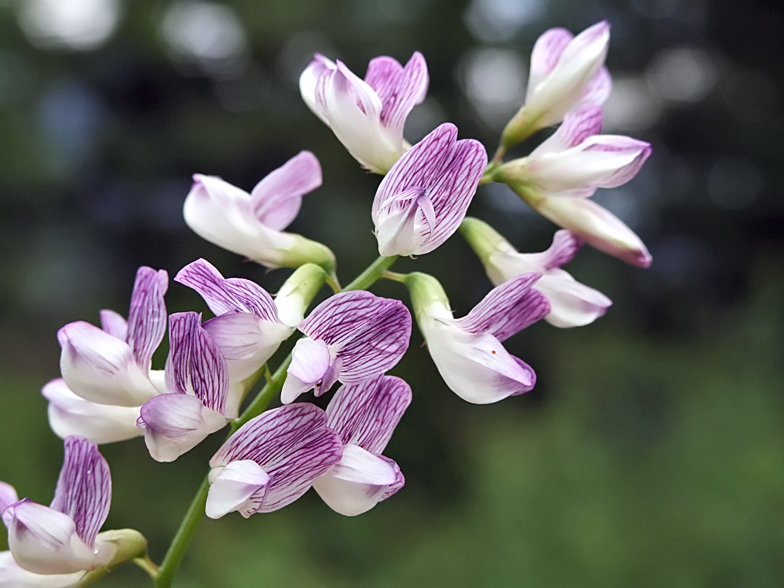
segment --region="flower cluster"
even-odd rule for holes
[[[208,484],[202,489],[205,515],[216,519],[237,510],[243,517],[282,509],[313,487],[330,508],[348,517],[364,513],[402,488],[406,481],[397,463],[383,454],[413,395],[407,382],[389,374],[408,350],[413,316],[401,301],[378,296],[366,290],[382,276],[405,284],[428,352],[447,387],[471,404],[491,403],[532,390],[537,379],[533,368],[507,351],[502,342],[541,319],[561,328],[588,325],[606,312],[611,300],[561,269],[585,243],[644,268],[652,261],[642,242],[621,221],[588,199],[597,189],[617,187],[633,178],[650,154],[650,145],[626,137],[601,135],[602,109],[612,84],[604,64],[610,29],[603,21],[575,37],[561,28],[546,32],[533,47],[527,101],[506,128],[493,160],[475,139],[460,139],[453,123],[441,124],[413,147],[402,137],[407,114],[425,98],[429,79],[424,57],[416,52],[404,67],[390,56],[372,59],[363,81],[342,64],[317,54],[300,78],[302,98],[364,168],[383,175],[370,208],[380,256],[359,278],[341,290],[334,255],[325,245],[283,230],[296,218],[303,196],[322,185],[321,165],[313,154],[304,150],[246,192],[217,177],[197,174],[183,205],[186,224],[206,240],[267,267],[296,268],[274,297],[252,280],[225,277],[203,258],[180,269],[173,281],[196,291],[214,316],[205,320],[196,311],[168,314],[164,299],[169,283],[167,271],[141,267],[136,275],[127,320],[113,310],[100,311],[100,327],[79,320],[59,330],[61,377],[44,386],[52,430],[65,440],[65,462],[51,507],[19,499],[12,487],[0,482],[0,509],[9,532],[10,553],[0,554],[0,586],[71,586],[120,562],[146,557],[145,541],[132,531],[97,533],[108,514],[111,489],[109,468],[95,445],[143,437],[153,460],[171,462],[212,434],[228,426],[228,439],[209,461]],[[447,294],[436,278],[418,271],[404,275],[387,271],[397,257],[430,254],[459,230],[478,255],[495,287],[463,318],[454,318]],[[488,224],[465,215],[480,183],[505,182],[539,213],[560,226],[549,249],[538,253],[520,253]],[[503,162],[506,151],[538,130],[560,123],[558,129],[526,157]],[[163,369],[153,369],[153,356],[168,328],[168,355]],[[318,398],[340,383],[325,410],[299,398],[310,391]],[[301,334],[274,372],[268,365],[280,347],[297,333]],[[308,307],[327,283],[334,292],[308,313]],[[171,577],[168,555],[162,571],[148,564],[152,576]],[[261,378],[266,382],[252,399],[247,397]],[[280,407],[266,409],[279,394]]]

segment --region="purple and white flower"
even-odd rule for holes
[[[425,58],[416,51],[404,67],[393,58],[384,56],[371,60],[364,80],[357,77],[341,60],[334,63],[318,53],[300,76],[300,91],[305,103],[322,121],[328,125],[354,158],[367,169],[376,173],[385,174],[409,147],[403,136],[405,121],[412,108],[424,100],[429,82]]]
[[[602,124],[602,110],[598,107],[592,106],[568,113],[562,125],[553,134],[526,157],[508,162],[501,166],[496,173],[500,179],[524,184],[544,196],[562,196],[585,197],[593,195],[598,188],[613,188],[625,184],[636,175],[651,153],[651,148],[649,143],[622,136],[599,134]]]
[[[307,151],[303,151],[259,182],[250,194],[216,177],[195,174],[193,186],[185,201],[183,212],[186,223],[195,232],[207,241],[268,267],[297,267],[311,261],[333,272],[335,262],[333,253],[323,245],[292,233],[282,232],[296,216],[300,208],[302,196],[318,188],[322,182],[321,167],[315,156]]]
[[[562,28],[550,29],[540,36],[533,47],[525,104],[505,128],[502,141],[507,148],[516,144],[537,130],[554,125],[561,121],[567,112],[587,106],[601,106],[610,95],[612,83],[608,70],[603,66],[609,45],[610,25],[605,20],[588,28],[575,37],[569,31]]]
[[[206,505],[206,516],[216,519],[236,510],[245,518],[257,512],[272,512],[290,504],[306,492],[317,478],[341,459],[342,445],[339,436],[326,425],[327,417],[323,410],[311,404],[299,403],[267,411],[247,422],[220,448],[210,461],[210,487]]]
[[[405,282],[409,289],[417,320],[431,356],[439,372],[449,388],[466,401],[476,404],[486,404],[499,401],[509,396],[522,394],[532,389],[536,380],[534,370],[520,359],[509,354],[502,344],[504,340],[547,315],[550,309],[546,297],[533,287],[540,274],[527,274],[518,276],[495,288],[466,316],[460,319],[453,318],[448,299],[438,280],[426,274],[412,273],[406,277]]]
[[[370,510],[379,502],[387,499],[404,486],[405,479],[396,463],[381,454],[384,450],[404,412],[411,402],[411,389],[403,379],[390,376],[381,377],[356,384],[344,385],[340,387],[327,408],[327,425],[339,435],[343,445],[342,459],[314,481],[314,488],[331,509],[346,516],[355,516]]]
[[[365,291],[355,291],[336,294],[315,308],[298,329],[307,336],[297,341],[292,353],[292,359],[281,393],[281,401],[285,404],[291,403],[301,394],[313,388],[317,397],[329,390],[336,381],[351,384],[379,376],[393,367],[407,350],[411,331],[411,315],[401,301],[379,297]]]
[[[97,533],[108,515],[111,498],[111,479],[108,465],[94,444],[83,438],[73,436],[65,439],[65,457],[53,500],[49,508],[26,499],[18,500],[15,490],[7,484],[0,485],[0,508],[4,524],[8,529],[8,543],[13,564],[5,554],[0,554],[0,581],[5,578],[20,584],[1,584],[9,586],[71,586],[76,584],[85,572],[106,565],[114,555],[117,546]]]
[[[162,372],[151,371],[152,355],[162,340],[166,327],[166,310],[163,297],[167,289],[168,277],[164,270],[156,271],[148,267],[140,267],[137,273],[127,321],[117,313],[109,310],[101,311],[102,329],[82,321],[71,323],[58,330],[58,340],[62,349],[60,364],[62,376],[69,389],[86,400],[96,403],[130,407],[139,406],[161,391]]]
[[[142,406],[137,425],[144,430],[145,441],[152,457],[158,461],[169,462],[193,448],[210,434],[225,426],[229,419],[237,417],[236,407],[227,407],[229,380],[227,365],[220,348],[200,323],[201,316],[194,312],[171,314],[169,322],[169,336],[170,350],[166,365],[166,385],[169,392],[154,397]]]
[[[458,228],[474,195],[487,164],[487,154],[481,143],[472,139],[457,140],[457,127],[445,122],[433,131],[403,156],[382,180],[373,202],[372,213],[380,256],[425,254],[432,251],[445,242]]]
[[[588,107],[568,114],[559,128],[527,157],[505,163],[494,172],[493,179],[506,183],[538,212],[558,225],[576,234],[590,245],[634,265],[647,268],[652,260],[644,244],[623,222],[602,207],[586,199],[599,188],[613,188],[629,182],[638,172],[651,153],[650,144],[623,136],[601,135],[602,115],[599,107]]]
[[[497,286],[519,275],[534,272],[542,275],[533,287],[547,297],[551,310],[543,319],[557,327],[573,327],[587,325],[603,315],[612,302],[600,292],[577,281],[567,272],[559,267],[572,260],[583,243],[577,236],[563,229],[555,233],[551,247],[544,252],[527,254],[520,253],[505,239],[486,223],[474,218],[466,218],[461,225],[461,232],[480,258],[492,283]]]

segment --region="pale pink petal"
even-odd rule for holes
[[[412,395],[410,387],[404,380],[390,375],[381,377],[356,384],[347,384],[340,387],[335,394],[326,410],[328,426],[339,434],[344,445],[356,445],[374,454],[383,452],[404,412],[411,402]]]
[[[528,85],[528,90],[529,94],[546,76],[552,72],[560,59],[567,45],[571,42],[574,37],[571,32],[563,28],[554,28],[546,31],[538,38],[534,45],[531,55],[531,60]]]
[[[100,315],[101,329],[119,340],[126,341],[127,337],[127,323],[126,319],[116,312],[111,310],[101,310]]]
[[[218,519],[233,511],[239,511],[245,519],[262,507],[271,478],[257,463],[251,460],[238,460],[210,471],[210,486],[205,510],[207,516],[213,519]]]
[[[327,344],[322,340],[316,340],[308,338],[298,340],[292,352],[292,361],[287,370],[287,377],[281,392],[281,401],[285,404],[292,402],[297,396],[314,387],[324,378],[333,360]]]
[[[550,304],[550,313],[543,319],[556,327],[565,328],[583,326],[591,323],[605,314],[607,309],[613,303],[604,294],[577,281],[564,270],[553,270],[550,274],[543,276],[537,283],[535,287],[546,296]]]
[[[603,119],[602,108],[590,106],[579,110],[571,111],[565,115],[563,121],[554,134],[547,139],[531,152],[530,158],[540,157],[547,153],[557,153],[578,145],[592,136],[598,134],[601,130]]]
[[[10,505],[19,501],[17,493],[14,487],[7,483],[0,481],[0,515],[4,509]]]
[[[387,57],[379,57],[370,62],[365,80],[376,92],[382,102],[383,106],[380,116],[381,124],[391,130],[397,142],[402,142],[405,122],[408,115],[415,105],[421,103],[425,98],[429,82],[426,62],[421,53],[415,52],[403,69],[395,59]]]
[[[576,110],[589,106],[600,106],[604,104],[611,94],[612,88],[612,79],[611,75],[606,67],[602,67],[589,83],[578,100],[572,108]]]
[[[261,223],[275,230],[283,230],[291,223],[296,216],[300,208],[302,196],[318,188],[322,182],[321,168],[317,158],[310,151],[302,151],[281,167],[273,171],[260,181],[251,193],[251,208]]]
[[[329,125],[324,107],[317,102],[317,85],[322,74],[336,67],[334,63],[322,55],[315,53],[314,58],[301,75],[299,81],[300,91],[303,99],[308,107],[325,123]]]
[[[582,245],[582,240],[576,235],[566,230],[559,230],[554,234],[552,244],[548,249],[541,253],[521,254],[529,265],[538,269],[533,271],[547,272],[549,270],[558,268],[570,262],[576,255]]]
[[[0,555],[0,585],[4,588],[75,588],[80,583],[86,572],[80,571],[69,574],[37,574],[26,570],[17,564],[10,551],[2,551]]]

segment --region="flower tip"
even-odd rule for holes
[[[633,264],[641,268],[645,269],[649,268],[652,263],[652,257],[647,250],[643,250],[638,252],[633,260]]]

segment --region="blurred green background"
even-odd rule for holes
[[[469,587],[763,587],[784,585],[784,327],[784,114],[784,6],[779,1],[681,0],[239,0],[233,1],[3,0],[0,4],[0,476],[39,503],[50,502],[62,457],[62,443],[49,431],[41,385],[59,375],[56,329],[73,320],[97,321],[101,307],[126,312],[135,269],[142,263],[174,274],[186,263],[205,256],[226,275],[249,277],[274,292],[289,271],[267,272],[199,239],[185,227],[180,210],[194,172],[219,175],[246,190],[301,149],[313,150],[324,167],[324,187],[308,196],[291,230],[328,244],[338,256],[340,277],[345,283],[377,256],[369,209],[379,178],[365,173],[299,98],[296,79],[315,50],[343,60],[361,76],[371,57],[385,53],[405,62],[415,49],[424,53],[432,76],[428,98],[409,118],[406,135],[413,143],[446,119],[458,125],[462,137],[477,137],[492,153],[501,128],[523,100],[530,50],[538,34],[555,25],[578,31],[604,18],[613,24],[608,63],[616,84],[606,108],[605,131],[651,141],[655,151],[636,180],[617,190],[602,190],[595,198],[630,224],[649,246],[655,263],[642,271],[586,247],[568,268],[577,278],[605,292],[616,302],[605,317],[590,327],[566,331],[540,323],[508,341],[508,347],[535,367],[540,382],[532,393],[489,406],[466,405],[443,385],[416,332],[409,352],[393,373],[410,381],[415,399],[386,451],[408,477],[405,490],[358,519],[333,514],[313,493],[277,513],[203,522],[176,583],[178,587]],[[112,466],[115,495],[106,528],[135,526],[149,538],[152,556],[159,562],[222,436],[218,434],[171,465],[153,462],[140,439],[101,448]],[[458,235],[436,252],[395,267],[433,272],[441,279],[461,316],[491,288],[478,262]],[[490,222],[522,251],[546,248],[555,227],[532,214],[504,185],[481,187],[470,212]],[[174,283],[166,299],[170,312],[206,308],[195,294]],[[143,571],[127,565],[98,586],[147,586]],[[380,283],[374,292],[407,299],[399,284]],[[518,150],[524,154],[545,132]]]

